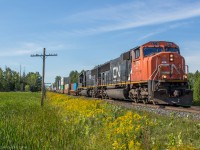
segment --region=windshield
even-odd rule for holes
[[[175,52],[179,53],[179,49],[177,48],[169,47],[167,47],[165,48],[166,52]]]
[[[148,47],[144,48],[144,56],[149,56],[149,55],[161,52],[163,49],[162,47]]]

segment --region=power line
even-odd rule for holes
[[[43,108],[44,104],[45,92],[45,85],[44,81],[45,75],[45,59],[49,56],[57,56],[57,54],[46,54],[46,50],[44,47],[43,52],[43,54],[32,54],[31,57],[41,57],[43,60],[43,64],[42,79],[42,92],[41,105]]]

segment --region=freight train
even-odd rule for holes
[[[124,100],[129,99],[136,103],[141,102],[145,103],[162,104],[178,105],[187,106],[191,106],[193,98],[193,92],[188,87],[188,67],[185,63],[185,60],[183,56],[181,56],[179,46],[172,42],[162,41],[151,41],[144,44],[136,47],[128,51],[123,53],[117,58],[109,61],[103,64],[97,66],[90,70],[84,71],[81,73],[78,79],[78,83],[71,84],[68,82],[65,83],[65,87],[63,87],[62,93],[71,93],[77,95],[106,99],[119,99]]]

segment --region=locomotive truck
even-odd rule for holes
[[[84,96],[93,97],[115,99],[121,99],[123,100],[130,99],[136,103],[141,102],[145,103],[164,104],[177,105],[188,106],[192,105],[193,95],[192,91],[188,87],[188,67],[185,63],[185,60],[183,56],[181,56],[179,46],[172,42],[162,41],[152,41],[136,47],[126,52],[121,54],[118,58],[111,60],[103,64],[97,66],[90,70],[84,71],[80,74],[78,81],[78,87],[75,94]]]

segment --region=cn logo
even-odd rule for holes
[[[116,67],[118,66],[114,67],[113,68],[113,78],[121,77],[120,76],[120,66]]]

